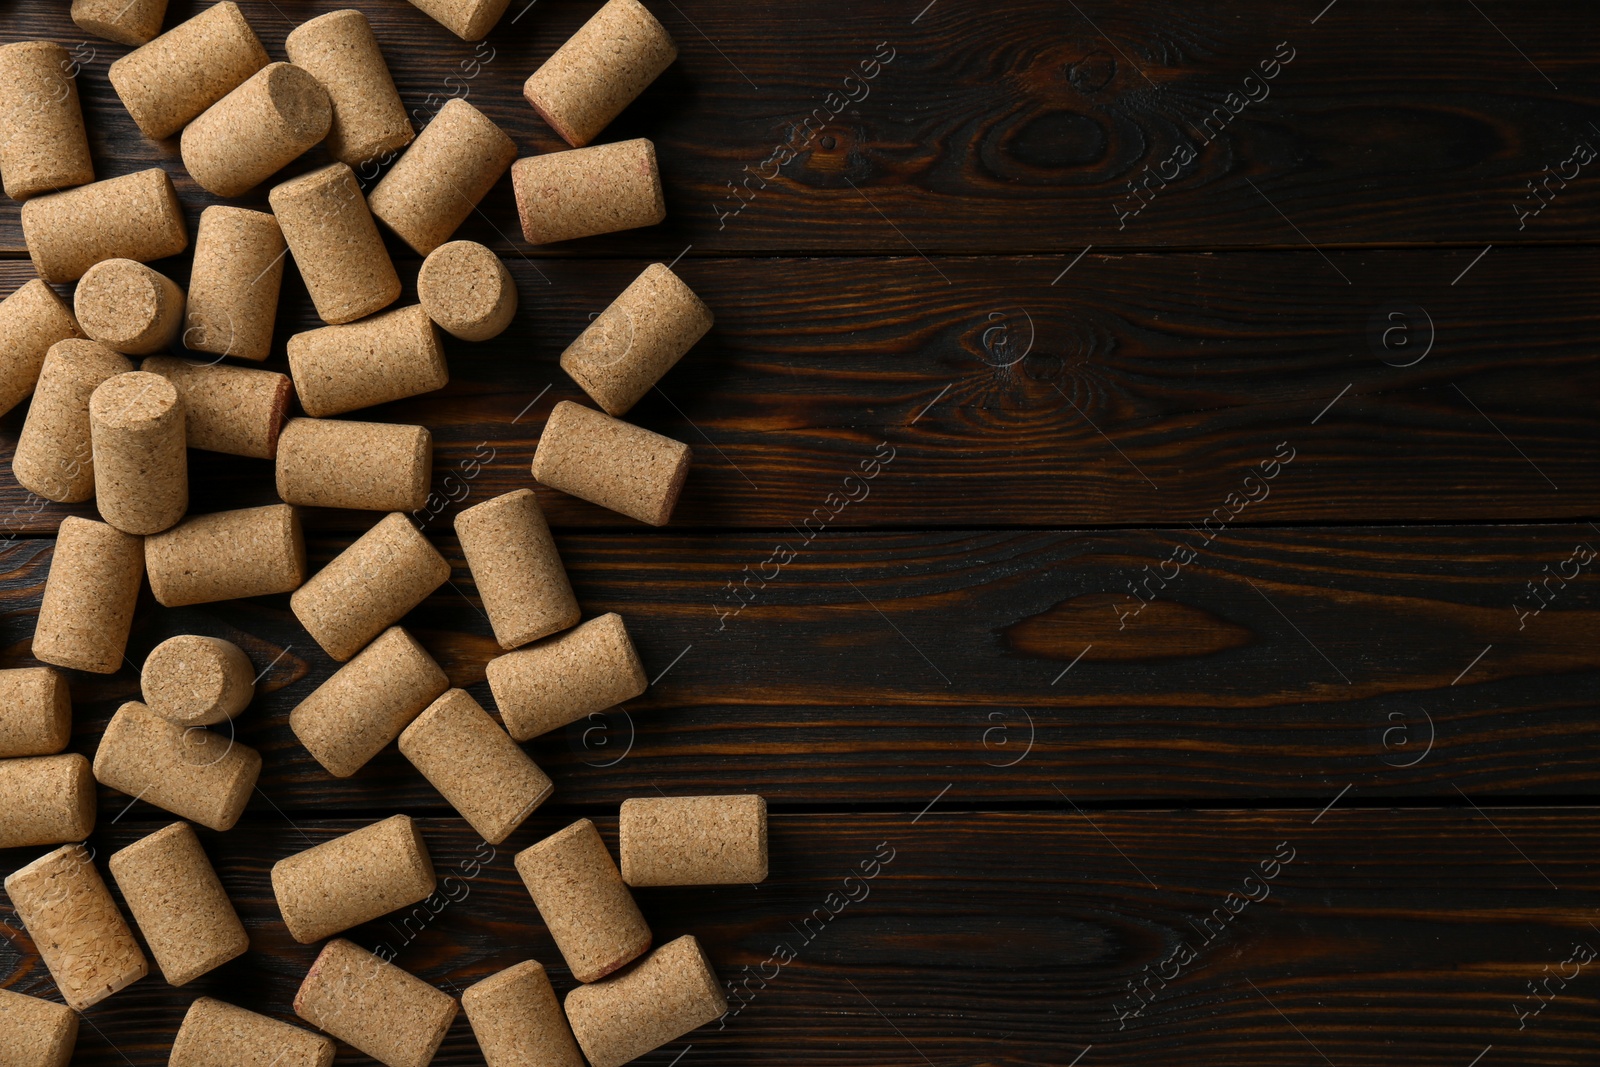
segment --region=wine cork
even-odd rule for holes
[[[432,471],[432,436],[425,426],[295,418],[284,428],[279,444],[276,469],[276,488],[281,499],[296,505],[386,511],[415,511],[426,505]]]
[[[76,1043],[78,1024],[76,1013],[63,1005],[0,988],[0,1048],[7,1049],[9,1067],[68,1067]]]
[[[388,1067],[428,1067],[458,1011],[455,999],[392,964],[344,939],[336,939],[324,947],[295,996],[294,1011],[302,1018]]]
[[[76,84],[74,62],[65,48],[49,41],[25,41],[0,47],[0,174],[6,195],[19,202],[41,193],[92,183],[94,175]]]
[[[496,255],[483,245],[468,241],[453,241],[441,245],[428,254],[420,270],[417,283],[419,301],[430,318],[445,331],[462,340],[483,341],[497,336],[509,326],[517,309],[517,292],[510,272]]]
[[[290,63],[276,62],[266,65],[182,129],[181,153],[185,168],[201,187],[219,196],[241,196],[321,141],[329,130],[332,112],[327,92],[312,74]]]
[[[549,778],[466,691],[452,688],[432,703],[400,734],[399,749],[485,841],[493,845],[502,843],[554,790]]]
[[[159,35],[167,7],[167,0],[73,0],[70,10],[71,20],[85,32],[131,47],[137,47],[147,43]]]
[[[561,366],[605,412],[616,417],[627,413],[713,325],[713,314],[693,291],[663,264],[655,263],[646,268],[562,353]]]
[[[677,886],[751,884],[765,880],[768,872],[766,803],[758,794],[716,796],[624,799],[621,808],[618,834],[622,879],[631,886]]]
[[[453,524],[498,643],[505,649],[513,649],[576,624],[582,616],[546,520],[533,491],[523,488],[463,510]]]
[[[154,534],[169,528],[181,519],[188,507],[188,489],[184,410],[175,388],[162,376],[145,372],[130,372],[107,380],[94,390],[89,406],[97,509],[105,521],[129,534]]]
[[[293,938],[305,945],[425,899],[435,892],[436,877],[425,842],[412,819],[398,814],[275,862],[270,875],[277,905]]]
[[[183,323],[184,292],[173,280],[136,261],[124,258],[115,258],[102,261],[89,268],[78,283],[74,297],[76,315],[83,332],[92,339],[127,355],[145,355],[165,349],[175,340]]]
[[[68,515],[60,525],[32,642],[32,654],[44,663],[110,675],[121,667],[143,573],[144,555],[140,539],[100,522]]]
[[[213,998],[199,997],[191,1004],[175,1039],[167,1067],[332,1067],[337,1047],[331,1039]]]
[[[225,735],[200,728],[186,728],[156,716],[140,702],[125,702],[107,725],[94,759],[94,777],[103,784],[213,830],[226,831],[237,822],[254,788],[262,763],[259,752]]]
[[[287,352],[296,393],[307,415],[318,417],[342,413],[440,389],[448,383],[448,371],[435,326],[420,305],[407,306],[354,323],[328,326],[296,334],[288,339]]]
[[[91,395],[107,379],[134,370],[127,358],[94,341],[67,339],[52,345],[46,354],[32,401],[14,451],[11,471],[20,484],[37,495],[58,502],[82,502],[95,495],[89,410]]]
[[[311,73],[320,82],[330,98],[332,122],[324,144],[334,159],[354,167],[409,144],[415,135],[402,102],[367,19],[360,11],[348,9],[326,13],[299,25],[286,38],[285,49],[291,62]]]
[[[425,256],[449,239],[516,158],[516,144],[495,124],[464,99],[451,97],[369,195],[370,211],[416,251]]]
[[[468,987],[462,994],[461,1002],[488,1067],[586,1067],[545,970],[537,961],[528,960],[499,972]]]
[[[638,0],[610,0],[528,78],[524,86],[524,96],[545,121],[573,147],[583,147],[591,141],[677,58],[677,46],[663,26]]]
[[[636,967],[611,981],[577,987],[566,995],[565,1011],[577,1040],[591,1067],[619,1067],[727,1013],[727,1001],[716,975],[696,938],[687,934],[657,949]]]
[[[46,666],[0,670],[0,759],[54,754],[64,749],[70,740],[72,724],[72,710],[68,681],[58,672]]]
[[[85,337],[68,305],[43,281],[34,278],[0,301],[0,415],[4,415],[33,392],[49,348],[59,341]]]
[[[81,841],[93,831],[96,815],[96,791],[88,760],[78,752],[0,761],[0,849]]]
[[[179,987],[245,953],[250,946],[246,931],[192,828],[186,822],[175,822],[112,854],[107,864],[129,910],[168,984]]]
[[[269,193],[269,201],[320,317],[329,324],[341,324],[363,318],[393,303],[401,293],[400,281],[350,166],[337,162],[275,186]]]
[[[219,364],[202,364],[169,355],[146,358],[139,369],[165,377],[176,389],[185,414],[186,444],[191,448],[264,459],[274,459],[280,433],[292,393],[291,379],[281,373]]]
[[[610,612],[562,634],[489,661],[486,672],[493,695],[510,735],[521,742],[641,695],[647,687],[647,677],[620,615]]]
[[[345,662],[381,632],[409,612],[449,578],[450,566],[403,513],[389,513],[291,596],[291,609],[310,634],[333,659]]]
[[[158,167],[29,200],[20,211],[23,234],[35,270],[45,282],[62,283],[79,279],[94,263],[113,258],[127,258],[144,262],[178,254],[189,246],[182,211],[167,173]]]
[[[152,592],[160,605],[174,607],[290,592],[303,584],[307,571],[305,543],[298,511],[287,505],[271,505],[190,517],[168,531],[144,539],[144,555]]]
[[[581,819],[517,854],[514,863],[551,935],[576,980],[586,983],[605,977],[643,954],[650,946],[652,935],[592,821]]]
[[[265,360],[270,352],[287,246],[277,221],[271,214],[224,206],[210,206],[201,213],[185,312],[183,343],[188,349],[254,361]]]
[[[427,652],[403,628],[390,627],[294,708],[288,721],[297,738],[325,770],[336,777],[350,777],[391,742],[450,685],[447,676]]]
[[[223,0],[110,64],[109,78],[122,103],[144,135],[154,141],[170,137],[269,63],[268,55],[236,4]]]
[[[513,186],[524,236],[529,242],[539,245],[658,224],[665,219],[666,213],[654,144],[646,138],[521,158],[512,165]]]
[[[147,657],[140,674],[141,691],[148,710],[162,718],[186,727],[213,725],[234,718],[246,708],[254,697],[256,672],[248,656],[233,642],[199,635],[177,635],[158,644]]]
[[[411,0],[412,4],[464,40],[475,41],[483,39],[504,14],[509,4],[509,0]]]
[[[536,448],[531,472],[540,483],[656,527],[667,524],[688,474],[692,453],[688,445],[569,401],[561,401],[552,411]]]

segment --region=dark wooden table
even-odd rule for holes
[[[694,445],[697,460],[671,527],[655,531],[541,488],[584,611],[624,614],[655,684],[638,702],[528,744],[558,793],[426,924],[375,921],[351,936],[450,992],[531,955],[572,985],[511,864],[513,853],[583,814],[611,834],[624,797],[759,790],[772,804],[772,877],[761,886],[638,893],[659,940],[693,931],[738,993],[735,1013],[643,1059],[644,1064],[956,1065],[1592,1065],[1600,1048],[1600,972],[1569,962],[1600,941],[1600,762],[1599,362],[1600,166],[1577,147],[1600,146],[1599,18],[1589,3],[1335,1],[847,4],[653,3],[683,56],[605,135],[654,138],[670,213],[662,226],[533,251],[521,244],[508,180],[459,235],[492,243],[514,269],[523,306],[513,330],[488,344],[449,343],[449,389],[365,413],[433,428],[440,506],[423,525],[454,566],[453,582],[406,620],[457,683],[490,705],[483,666],[496,652],[450,524],[462,506],[531,483],[529,459],[551,405],[582,395],[555,362],[563,346],[650,260],[669,260],[716,311],[717,327],[629,418]],[[396,811],[418,816],[441,872],[487,850],[392,747],[353,779],[330,779],[293,740],[286,713],[334,669],[277,598],[164,611],[145,596],[129,658],[180,631],[229,636],[269,670],[237,736],[266,757],[259,790],[236,830],[201,835],[251,932],[252,952],[180,990],[151,976],[85,1014],[76,1065],[160,1065],[191,998],[214,994],[283,1019],[316,949],[286,936],[265,878],[274,859]],[[521,81],[598,6],[591,0],[518,0],[484,46],[461,42],[400,0],[361,0],[419,125],[449,96],[467,96],[532,153],[563,147],[520,97]],[[61,1],[7,4],[0,39],[50,38],[81,51],[83,94],[100,177],[161,165],[174,176],[192,225],[210,198],[185,177],[175,144],[141,140],[105,78],[121,47],[78,34]],[[3,665],[25,665],[58,520],[93,506],[36,508],[4,478]],[[270,463],[192,453],[197,511],[272,501]],[[75,751],[92,754],[107,718],[138,686],[131,671],[74,676]],[[55,998],[54,985],[9,908],[0,908],[0,983]],[[171,818],[107,791],[93,843],[105,855]],[[242,0],[275,59],[291,26],[341,4]],[[310,514],[314,559],[324,562],[373,520],[367,513]],[[13,203],[0,208],[0,293],[31,277]],[[315,319],[291,269],[276,347]],[[466,1021],[457,1020],[436,1063],[481,1063]],[[42,850],[0,853],[7,874]],[[9,453],[22,411],[0,423]],[[409,287],[417,261],[393,246]],[[168,26],[199,9],[174,0]]]

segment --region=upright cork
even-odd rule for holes
[[[281,373],[214,363],[202,364],[169,355],[146,358],[139,369],[165,377],[177,391],[185,413],[187,447],[269,460],[276,455],[278,439],[293,390],[290,379]]]
[[[524,237],[530,242],[539,245],[654,225],[664,220],[666,213],[654,144],[643,138],[517,159],[510,169]]]
[[[296,418],[284,428],[279,444],[276,469],[276,488],[281,499],[296,505],[384,511],[415,511],[426,505],[432,473],[432,439],[426,426]]]
[[[714,324],[711,310],[668,267],[656,262],[645,269],[563,352],[560,365],[608,415],[621,416],[642,398]]]
[[[513,649],[576,624],[582,615],[546,520],[533,490],[523,489],[498,496],[461,512],[453,523],[498,644],[505,649]]]
[[[107,864],[128,908],[168,985],[181,986],[248,951],[249,937],[192,827],[181,821],[169,825],[112,854]]]
[[[647,677],[620,615],[610,612],[569,631],[529,647],[491,659],[486,670],[493,696],[511,736],[521,742],[641,695],[648,686]]]
[[[76,280],[95,263],[112,258],[126,258],[145,262],[179,254],[189,245],[181,206],[167,173],[159,167],[32,199],[23,205],[20,218],[24,236],[36,273],[46,282],[63,283]]]
[[[126,355],[145,355],[165,349],[177,338],[184,316],[184,291],[171,279],[132,259],[116,258],[102,261],[89,268],[78,283],[74,296],[75,312],[81,328],[90,338]]]
[[[25,41],[0,47],[0,170],[6,195],[19,202],[41,193],[92,183],[94,175],[75,79],[73,60],[65,48],[49,41]]]
[[[345,163],[336,163],[279,184],[269,192],[269,201],[318,313],[325,323],[340,324],[363,318],[391,304],[401,293],[401,283],[352,171]]]
[[[391,512],[292,595],[291,609],[310,634],[334,660],[347,661],[383,630],[399,620],[448,579],[451,567],[404,514]]]
[[[185,168],[200,186],[219,196],[241,196],[321,141],[329,131],[332,113],[327,92],[312,74],[290,63],[275,62],[265,66],[182,129],[181,152]]]
[[[224,734],[193,727],[187,728],[158,717],[139,702],[125,702],[107,725],[94,759],[94,776],[102,784],[214,830],[227,831],[237,822],[254,788],[262,763],[259,753]]]
[[[552,937],[577,981],[588,983],[605,977],[643,954],[650,947],[652,935],[593,823],[584,818],[517,854],[514,863]]]
[[[370,211],[416,251],[425,256],[444,243],[469,216],[516,158],[516,144],[496,125],[464,99],[451,97],[369,195]]]
[[[552,792],[553,786],[549,778],[466,691],[452,688],[428,707],[400,734],[399,747],[404,755],[488,844],[501,844]]]
[[[277,220],[271,214],[220,205],[206,208],[200,216],[185,312],[183,343],[187,349],[254,361],[265,360],[270,352],[282,277],[286,245]]]
[[[428,1067],[459,1009],[453,998],[405,971],[344,939],[329,941],[315,961],[294,999],[295,1014],[388,1067]]]
[[[610,0],[591,19],[527,79],[523,95],[544,120],[573,147],[587,145],[677,58],[677,46],[663,26],[638,0]]]
[[[188,507],[188,490],[184,410],[174,385],[160,375],[135,371],[108,379],[93,391],[89,405],[97,509],[105,521],[125,532],[140,535],[159,533],[180,521]]]
[[[362,767],[391,742],[450,685],[447,676],[427,652],[403,628],[389,628],[295,707],[288,721],[297,738],[325,770],[336,777],[349,777]]]
[[[458,36],[467,41],[475,41],[483,39],[504,14],[509,4],[509,0],[411,0],[412,4]]]
[[[768,872],[766,803],[758,794],[690,797],[630,798],[622,802],[618,832],[620,865],[624,881],[631,886],[677,886],[751,884],[765,880]]]
[[[332,1067],[337,1047],[331,1039],[210,997],[199,997],[190,1005],[172,1047],[167,1067]]]
[[[58,755],[0,760],[0,845],[0,849],[55,844],[83,840],[93,831],[96,815],[96,790],[87,759],[77,752]]]
[[[94,341],[67,339],[50,346],[37,381],[36,389],[13,455],[12,473],[21,485],[37,495],[58,502],[82,502],[95,495],[89,409],[91,396],[98,386],[113,377],[134,370],[127,358]]]
[[[30,863],[6,878],[3,887],[68,1006],[83,1012],[146,975],[149,965],[93,862],[90,852],[81,845],[66,845]]]
[[[139,129],[152,141],[170,137],[269,63],[268,55],[236,4],[224,0],[110,64],[109,80]]]
[[[44,663],[102,674],[116,674],[122,663],[144,569],[142,540],[103,523],[68,515],[60,525],[31,645],[34,657]]]
[[[140,683],[144,702],[150,711],[164,719],[186,727],[212,725],[232,719],[247,708],[255,693],[255,669],[248,656],[234,643],[217,638],[188,634],[175,636],[158,644],[148,655],[141,670]]]
[[[658,948],[636,967],[610,981],[578,987],[566,995],[565,1010],[577,1040],[592,1067],[619,1067],[727,1013],[727,1002],[719,981],[696,938],[688,934]]]
[[[71,310],[47,283],[34,278],[0,301],[0,415],[4,415],[33,392],[49,349],[59,341],[84,337]]]
[[[48,667],[27,667],[0,670],[0,759],[54,754],[64,749],[70,740],[72,724],[72,710],[68,681],[58,672]]]
[[[280,860],[272,868],[271,879],[277,905],[292,936],[304,945],[423,900],[435,892],[436,878],[426,844],[411,818],[398,814]]]
[[[144,555],[152,592],[160,605],[174,607],[290,592],[304,583],[307,570],[305,543],[298,511],[287,505],[270,505],[190,517],[171,529],[145,539]]]
[[[0,1047],[8,1051],[10,1067],[68,1067],[75,1046],[78,1029],[77,1015],[68,1007],[49,1001],[0,988]]]
[[[541,483],[653,526],[667,524],[688,474],[692,453],[688,445],[569,401],[562,401],[554,408],[543,431],[532,462],[532,475]]]
[[[354,167],[407,146],[415,136],[405,109],[367,19],[359,10],[347,9],[327,13],[299,25],[286,38],[285,49],[291,62],[308,71],[320,82],[330,98],[332,122],[324,145],[334,159]]]
[[[441,245],[428,254],[420,270],[417,283],[419,301],[429,317],[445,331],[462,340],[483,341],[497,336],[509,326],[517,309],[517,294],[514,280],[503,262],[485,246],[471,241],[453,241]]]
[[[307,415],[318,417],[342,413],[440,389],[448,383],[448,371],[435,326],[420,305],[410,305],[351,324],[327,326],[291,336],[286,349],[297,395]]]
[[[72,21],[85,32],[131,47],[137,47],[147,43],[158,35],[167,9],[167,0],[73,0],[70,10]]]
[[[530,959],[481,980],[462,992],[461,1002],[488,1067],[586,1067],[543,965]]]

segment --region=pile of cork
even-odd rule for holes
[[[95,182],[71,58],[58,44],[37,40],[0,47],[0,178],[15,201],[37,277],[0,302],[0,415],[32,396],[11,467],[19,484],[46,501],[95,503],[101,521],[69,516],[60,525],[31,650],[43,666],[0,671],[0,848],[64,845],[6,877],[4,888],[68,1006],[0,990],[0,1061],[11,1067],[61,1067],[70,1060],[81,1012],[147,975],[146,947],[168,983],[179,987],[248,951],[249,938],[190,822],[223,833],[237,823],[263,766],[260,753],[214,730],[250,708],[258,666],[235,643],[187,633],[158,644],[139,669],[142,697],[115,712],[91,760],[66,749],[73,721],[66,669],[109,675],[121,669],[143,580],[165,608],[290,592],[293,615],[340,668],[291,711],[294,736],[331,776],[352,776],[392,742],[484,841],[501,844],[552,794],[553,783],[518,744],[643,694],[647,677],[620,615],[583,618],[536,494],[526,487],[462,510],[453,523],[501,654],[486,667],[500,722],[448,677],[399,621],[448,579],[452,568],[406,514],[427,507],[433,464],[429,429],[333,417],[443,388],[449,376],[439,330],[471,343],[506,331],[518,306],[512,275],[488,247],[451,238],[509,167],[525,239],[539,245],[654,224],[666,216],[654,147],[647,139],[588,145],[678,54],[671,37],[637,0],[611,0],[526,81],[525,97],[572,149],[518,159],[514,141],[465,99],[453,99],[416,135],[365,16],[353,9],[327,13],[294,29],[275,63],[234,2],[221,2],[162,34],[165,0],[73,0],[72,17],[82,29],[136,48],[110,65],[110,84],[145,137],[180,137],[182,163],[196,183],[221,198],[246,194],[320,142],[334,162],[270,187],[271,213],[212,205],[200,215],[188,288],[144,264],[185,252],[190,240],[172,180],[159,168]],[[515,865],[577,985],[560,1004],[543,966],[531,959],[473,984],[460,998],[488,1065],[621,1065],[725,1013],[720,982],[692,935],[657,948],[629,887],[756,883],[767,876],[766,809],[759,795],[631,799],[621,805],[618,867],[592,822],[582,819],[516,855]],[[713,315],[669,267],[653,263],[567,347],[560,364],[601,410],[563,401],[548,418],[531,465],[536,481],[654,526],[668,522],[689,468],[689,447],[620,419],[708,331]],[[437,880],[422,833],[398,814],[276,862],[270,879],[283,922],[297,942],[314,943],[433,895]],[[345,939],[323,947],[292,1004],[298,1017],[391,1067],[426,1067],[459,1010],[455,998]],[[169,1056],[172,1067],[329,1065],[333,1040],[256,1012],[202,996],[189,1009]],[[274,460],[279,505],[190,515],[189,448]],[[144,944],[135,936],[83,841],[95,826],[97,782],[181,818],[110,856],[107,866]],[[388,513],[309,579],[300,509],[311,505]],[[324,326],[288,338],[288,375],[248,366],[270,356],[285,254],[291,254]],[[458,36],[481,39],[506,10],[506,0],[413,0]],[[422,256],[417,305],[392,309],[403,287],[377,223]],[[366,195],[351,168],[394,160]],[[51,286],[77,282],[70,304]]]

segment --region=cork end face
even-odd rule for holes
[[[160,428],[182,418],[182,410],[176,389],[166,378],[153,372],[133,371],[110,378],[96,388],[90,398],[91,423],[106,428],[135,431]]]
[[[264,88],[270,104],[295,142],[315,143],[327,136],[332,120],[332,109],[328,93],[309,72],[290,63],[271,63],[255,76],[264,80]]]
[[[95,264],[84,273],[75,291],[74,306],[78,322],[88,336],[117,351],[130,354],[147,354],[165,346],[171,339],[170,330],[165,328],[178,313],[173,306],[175,295],[181,304],[181,294],[171,282],[144,265],[129,259],[111,259]]]
[[[74,24],[87,33],[133,48],[146,44],[160,34],[160,19],[139,21],[102,19],[88,14],[83,3],[74,2],[71,9],[71,17]]]

